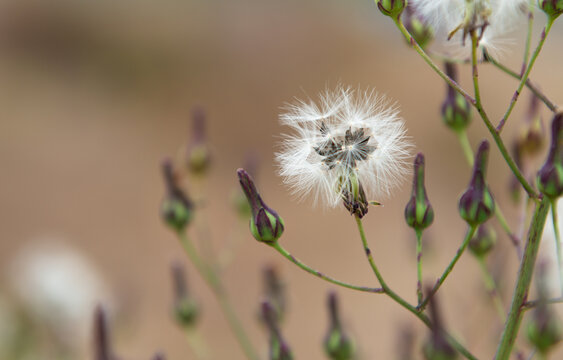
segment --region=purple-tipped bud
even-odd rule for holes
[[[543,11],[547,14],[547,16],[553,19],[557,18],[557,17],[563,13],[563,0],[538,0],[538,4]]]
[[[434,217],[434,211],[428,199],[424,182],[424,176],[425,165],[424,156],[422,153],[418,153],[414,162],[414,175],[412,192],[411,197],[405,208],[404,214],[407,224],[416,230],[423,230],[432,224]]]
[[[407,0],[375,0],[379,9],[384,15],[389,16],[395,19],[398,19],[400,15],[403,11],[407,5]]]
[[[541,151],[545,143],[545,132],[539,110],[539,100],[536,96],[531,95],[530,103],[525,120],[524,128],[522,128],[517,141],[518,150],[521,157],[526,156],[532,156]]]
[[[288,344],[286,343],[281,334],[278,324],[276,320],[276,315],[274,310],[272,306],[267,302],[262,302],[262,315],[265,322],[269,330],[270,336],[270,345],[269,360],[292,360],[293,356]]]
[[[538,187],[540,192],[551,199],[557,199],[563,192],[563,113],[559,113],[554,116],[551,129],[552,131],[551,137],[552,137],[549,153],[546,161],[538,173],[537,178]]]
[[[483,257],[487,255],[492,249],[496,243],[497,238],[496,233],[493,228],[486,223],[480,225],[477,231],[473,237],[469,242],[469,249],[475,256],[479,257]]]
[[[328,306],[330,322],[329,329],[324,341],[324,348],[328,357],[333,360],[349,360],[354,358],[355,354],[355,348],[353,342],[343,331],[338,311],[338,300],[335,292],[330,292],[328,299]]]
[[[441,109],[442,118],[445,124],[451,129],[457,131],[463,130],[469,125],[471,118],[471,106],[465,97],[449,85],[447,85],[447,95]],[[457,65],[450,62],[445,62],[445,72],[451,79],[457,82],[458,75],[457,74]]]
[[[108,332],[108,327],[107,323],[106,314],[104,310],[101,306],[97,306],[95,311],[94,320],[94,360],[114,360],[114,357],[112,353],[111,344],[110,338]]]
[[[284,223],[282,218],[272,209],[265,204],[257,190],[253,181],[249,174],[243,169],[238,169],[237,172],[241,186],[251,208],[252,214],[250,221],[250,230],[255,239],[261,242],[272,244],[277,241],[284,231]]]
[[[475,157],[472,178],[467,189],[460,199],[459,204],[459,211],[461,216],[466,222],[472,226],[476,226],[483,223],[493,215],[495,208],[495,203],[492,195],[488,188],[485,178],[489,149],[489,144],[485,139],[480,145],[477,153]]]
[[[166,359],[164,355],[165,354],[159,353],[158,353],[153,356],[152,360],[164,360]]]
[[[195,324],[199,314],[199,307],[193,297],[189,294],[184,267],[179,263],[172,264],[172,278],[174,289],[174,297],[173,314],[178,324],[183,327],[190,327]]]
[[[192,139],[188,145],[187,154],[187,161],[188,169],[193,173],[197,175],[204,175],[207,171],[211,162],[211,157],[209,149],[206,142],[205,124],[206,120],[206,114],[202,107],[197,107],[192,110]]]
[[[420,47],[424,48],[433,40],[434,36],[434,32],[432,28],[428,22],[421,15],[412,4],[408,3],[404,14],[402,18],[404,24],[406,28]]]
[[[184,230],[191,221],[193,217],[193,204],[182,189],[179,187],[175,178],[172,162],[167,158],[163,163],[163,174],[166,186],[167,193],[161,205],[161,215],[165,222],[173,229],[179,232]]]
[[[279,324],[283,319],[285,314],[286,304],[286,295],[285,286],[280,278],[280,277],[276,268],[272,266],[269,266],[264,269],[263,274],[263,282],[265,298],[272,307],[276,315],[276,319]]]
[[[453,360],[458,358],[458,354],[446,338],[439,308],[437,302],[435,293],[430,300],[430,310],[432,322],[432,329],[431,327],[432,334],[425,344],[423,349],[423,353],[426,360]],[[425,293],[432,294],[432,289],[429,287]]]

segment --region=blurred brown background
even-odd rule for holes
[[[427,157],[427,188],[436,212],[435,224],[425,234],[426,248],[424,275],[431,282],[440,274],[460,243],[466,227],[456,211],[457,199],[466,185],[470,173],[454,135],[440,123],[439,107],[446,89],[440,80],[404,42],[389,20],[381,15],[372,1],[302,0],[203,0],[92,2],[63,0],[47,2],[14,1],[0,3],[0,261],[2,278],[0,292],[10,300],[15,274],[7,270],[22,247],[49,238],[59,239],[85,255],[100,271],[114,297],[117,310],[113,330],[116,352],[125,359],[147,359],[158,349],[172,359],[192,359],[183,335],[170,317],[172,295],[169,268],[171,261],[185,258],[174,235],[164,227],[157,213],[164,190],[160,172],[160,159],[181,153],[189,137],[191,108],[201,104],[208,114],[208,134],[214,162],[206,186],[204,213],[218,249],[239,225],[229,200],[238,185],[235,172],[248,152],[256,152],[261,161],[258,181],[265,200],[283,216],[287,227],[281,241],[293,254],[319,270],[346,281],[377,286],[364,257],[352,218],[343,210],[324,210],[293,200],[277,175],[273,155],[282,129],[276,120],[282,106],[296,98],[310,97],[337,84],[375,88],[399,103],[412,140]],[[283,330],[298,359],[323,359],[321,344],[327,325],[325,295],[333,287],[301,271],[246,233],[224,277],[233,301],[259,350],[266,354],[267,337],[255,318],[261,294],[261,270],[267,263],[277,264],[287,283],[291,308]],[[501,328],[481,283],[476,260],[464,256],[440,292],[447,328],[464,340],[479,358],[491,358]],[[401,329],[413,328],[418,342],[429,334],[413,316],[384,296],[361,294],[338,288],[345,322],[357,339],[364,359],[397,359]],[[414,235],[404,222],[402,213],[410,192],[409,180],[380,208],[372,208],[364,222],[376,260],[391,287],[414,303],[415,297]],[[200,327],[216,359],[243,359],[208,288],[188,264],[190,287],[204,307]],[[556,103],[563,99],[561,56],[562,24],[557,23],[531,76]],[[482,91],[489,114],[497,122],[510,100],[517,83],[489,66],[481,66]],[[518,229],[519,211],[509,200],[506,188],[510,173],[493,146],[490,167],[490,183],[512,226]],[[501,292],[508,305],[517,264],[507,237],[499,230],[499,245],[491,257],[492,269],[502,273]],[[520,68],[523,33],[515,33],[513,46],[507,46],[501,58],[514,69]],[[525,93],[503,135],[507,141],[516,133],[529,99]],[[482,123],[476,118],[469,130],[473,147],[487,135]],[[464,67],[462,84],[469,88],[469,69]],[[81,358],[93,358],[86,343]],[[535,36],[545,18],[539,12]]]

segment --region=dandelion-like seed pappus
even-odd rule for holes
[[[367,211],[367,199],[378,199],[389,195],[396,186],[401,183],[409,171],[408,164],[411,146],[407,138],[403,120],[399,117],[397,107],[373,91],[354,90],[340,86],[333,91],[326,90],[319,96],[320,103],[300,101],[287,106],[287,111],[280,116],[281,123],[288,126],[293,130],[292,134],[284,135],[282,149],[277,155],[281,175],[294,193],[302,197],[312,195],[316,204],[321,201],[334,208],[341,200],[350,212],[363,216]]]

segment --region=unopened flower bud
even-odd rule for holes
[[[405,208],[405,218],[408,225],[416,230],[423,230],[433,223],[434,216],[434,211],[428,199],[424,183],[424,171],[425,165],[423,153],[418,153],[414,162],[414,177],[411,197]]]
[[[563,0],[538,0],[538,4],[541,9],[546,13],[548,17],[555,19],[556,18],[563,13]]]
[[[457,131],[463,130],[469,125],[471,118],[471,106],[465,97],[448,84],[447,86],[447,93],[446,98],[442,105],[441,112],[444,123],[451,129]],[[457,81],[457,68],[456,64],[449,62],[445,62],[445,72],[453,81]]]
[[[286,304],[286,297],[285,286],[279,276],[278,272],[275,267],[269,266],[264,269],[263,273],[264,281],[264,289],[265,297],[270,305],[271,305],[275,313],[277,322],[280,323],[283,319],[285,314]]]
[[[325,351],[329,358],[333,360],[349,360],[354,358],[355,349],[352,341],[344,332],[342,328],[338,312],[338,305],[336,293],[333,292],[329,294],[328,303],[330,322],[329,329],[324,341],[324,345]]]
[[[443,324],[441,318],[440,310],[437,304],[436,294],[434,294],[430,300],[430,310],[432,322],[431,335],[423,347],[423,352],[425,360],[454,360],[458,358],[458,355],[456,351],[449,342],[445,335]],[[432,294],[432,289],[430,287],[425,293]]]
[[[543,166],[539,171],[537,181],[540,192],[552,199],[558,198],[563,192],[563,113],[557,113],[552,120],[552,135],[551,133],[552,140],[548,156],[546,161]]]
[[[402,19],[405,26],[416,42],[423,49],[433,40],[434,36],[434,31],[430,25],[413,6],[409,3],[405,9],[405,13]]]
[[[527,327],[527,335],[528,339],[536,348],[540,353],[545,354],[557,343],[562,339],[563,333],[559,320],[553,310],[548,307],[547,304],[540,304],[533,310],[532,317]]]
[[[489,190],[485,179],[489,148],[489,144],[485,139],[480,145],[477,153],[475,157],[472,178],[466,191],[461,197],[459,201],[459,211],[461,216],[466,222],[472,226],[476,226],[483,223],[493,215],[495,208],[494,198]]]
[[[380,11],[385,15],[397,19],[403,11],[407,5],[407,0],[375,0]]]
[[[273,308],[267,301],[262,304],[262,315],[265,322],[268,327],[270,334],[270,349],[269,356],[268,360],[292,360],[293,356],[288,344],[286,343],[281,334],[278,324],[276,320],[276,315]]]
[[[469,242],[469,249],[475,256],[479,257],[483,257],[487,255],[492,249],[496,243],[497,238],[496,233],[493,228],[486,223],[480,225],[477,231],[473,237]]]
[[[173,313],[178,324],[183,327],[189,327],[194,325],[199,315],[199,309],[198,305],[194,299],[189,293],[188,290],[184,268],[179,264],[174,264],[172,267],[172,277],[174,288],[174,298]]]
[[[209,167],[211,160],[210,152],[206,141],[205,126],[206,116],[204,110],[199,107],[195,107],[192,112],[192,139],[188,145],[187,156],[187,162],[188,168],[193,174],[200,175],[205,174]]]
[[[231,201],[236,212],[240,218],[245,220],[249,218],[252,214],[250,205],[246,198],[244,194],[241,190],[237,188],[232,194]],[[250,176],[256,179],[257,169],[258,171],[259,160],[255,152],[250,152],[246,154],[244,162],[244,168]]]
[[[525,120],[524,128],[522,128],[517,141],[518,150],[521,157],[526,156],[532,156],[538,153],[543,147],[545,143],[545,132],[539,110],[539,100],[535,95],[531,95],[530,103]]]
[[[114,358],[112,351],[111,341],[110,337],[108,333],[107,316],[105,311],[102,306],[98,306],[95,311],[94,320],[94,360],[113,360]]]
[[[166,159],[163,163],[163,173],[166,186],[167,192],[161,206],[161,215],[164,220],[170,227],[176,231],[183,231],[193,218],[193,204],[182,189],[178,185],[175,178],[172,162]]]
[[[242,189],[245,194],[252,211],[252,215],[250,221],[250,230],[255,239],[261,242],[273,244],[282,234],[284,230],[284,223],[282,218],[272,209],[267,206],[263,201],[255,186],[253,181],[249,174],[243,169],[238,169],[237,172]]]

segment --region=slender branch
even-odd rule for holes
[[[527,67],[529,59],[530,53],[532,33],[533,32],[534,12],[534,7],[532,3],[530,1],[528,8],[528,24],[527,33],[524,51],[524,56],[521,71],[521,75],[524,74],[525,70]]]
[[[560,284],[561,290],[561,294],[563,297],[563,262],[561,250],[561,241],[559,228],[558,224],[557,205],[556,200],[551,200],[552,223],[553,225],[554,235],[556,246],[557,258],[557,262],[559,273]]]
[[[189,345],[192,350],[193,354],[196,359],[201,360],[209,359],[208,347],[203,340],[203,339],[198,332],[191,328],[187,328],[185,331],[187,341]]]
[[[482,273],[483,281],[497,312],[503,324],[506,320],[506,315],[505,310],[496,285],[494,280],[490,272],[487,267],[484,256],[478,256],[477,259],[481,269]]]
[[[525,84],[528,89],[549,108],[552,112],[556,112],[558,108],[540,89],[533,84],[530,78],[528,78]],[[490,63],[506,74],[516,79],[521,80],[521,76],[498,61],[485,51],[484,53],[487,60]]]
[[[482,104],[480,96],[480,92],[478,78],[478,72],[477,51],[479,39],[475,29],[470,31],[472,43],[471,54],[472,74],[474,90],[475,102],[475,106],[478,108],[482,108]]]
[[[465,237],[461,245],[457,251],[456,254],[447,267],[440,278],[439,278],[429,294],[427,294],[425,300],[418,306],[418,310],[420,311],[424,310],[431,298],[438,290],[444,282],[454,267],[466,248],[469,242],[475,233],[477,226],[471,226],[467,232]]]
[[[391,298],[400,305],[416,316],[418,318],[428,327],[432,330],[432,325],[428,317],[421,311],[420,311],[415,307],[411,305],[397,294],[391,290],[384,280],[375,263],[369,247],[363,226],[362,220],[356,214],[355,218],[365,252],[371,267],[382,287],[385,294]],[[476,360],[477,358],[473,355],[462,345],[454,338],[450,334],[445,334],[453,347],[469,360]]]
[[[507,110],[505,114],[499,123],[496,129],[499,134],[502,131],[503,127],[511,113],[526,82],[536,60],[539,55],[551,28],[554,21],[554,17],[548,17],[547,23],[541,35],[538,45],[532,54],[531,58],[526,70],[521,79],[517,89],[514,94]]]
[[[461,129],[461,130],[456,131],[456,133],[464,155],[466,159],[466,160],[470,166],[473,166],[474,159],[474,155],[467,135],[467,131],[465,129]]]
[[[522,310],[525,311],[533,308],[541,304],[554,304],[563,303],[563,297],[558,297],[556,298],[547,299],[539,300],[534,300],[525,302],[522,306]]]
[[[219,278],[213,269],[203,262],[192,243],[185,232],[178,232],[179,239],[185,251],[199,273],[211,289],[217,300],[240,346],[248,359],[253,360],[258,360],[260,359],[257,353],[249,339],[228,298],[225,290]]]
[[[271,246],[287,259],[296,265],[300,268],[313,275],[317,277],[333,284],[347,288],[364,292],[377,293],[384,293],[384,290],[381,288],[373,288],[361,286],[352,285],[335,279],[324,274],[308,266],[295,257],[282,247],[278,241],[271,245]]]
[[[478,75],[477,68],[477,60],[476,51],[478,43],[478,38],[476,32],[472,30],[471,34],[472,44],[472,64],[473,80],[476,99],[474,105],[477,110],[498,147],[500,152],[517,179],[522,185],[530,198],[537,199],[538,195],[527,181],[510,155],[499,134],[491,122],[482,106],[479,95]]]
[[[416,251],[417,267],[417,296],[418,304],[422,304],[421,303],[423,299],[422,284],[422,230],[417,229],[415,231],[417,239]]]
[[[523,311],[523,305],[526,301],[534,267],[536,260],[542,234],[550,206],[550,200],[544,197],[539,204],[537,204],[529,230],[523,257],[520,266],[508,318],[505,325],[495,358],[497,360],[508,360],[510,356],[518,332],[522,317]]]
[[[473,104],[475,103],[475,99],[468,94],[463,88],[441,70],[439,66],[435,64],[431,58],[426,53],[418,44],[402,23],[400,19],[394,18],[394,21],[396,25],[408,42],[423,59],[437,74],[453,88],[458,92],[464,96],[469,102]]]

